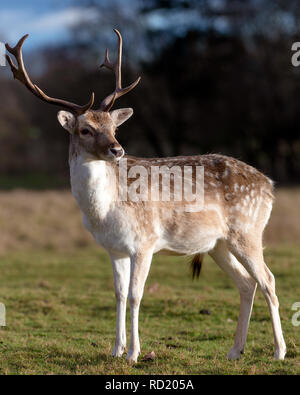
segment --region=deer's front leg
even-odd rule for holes
[[[130,347],[127,356],[127,360],[130,362],[136,362],[140,351],[140,346],[138,328],[138,324],[139,310],[140,304],[144,289],[145,282],[147,278],[149,271],[152,259],[153,252],[151,248],[151,250],[144,251],[136,254],[135,256],[131,257],[131,271],[130,276],[129,297],[131,313],[131,332]]]
[[[112,356],[119,357],[124,353],[126,346],[126,307],[129,284],[130,274],[130,258],[122,258],[111,256],[112,263],[114,276],[114,283],[116,299],[117,309],[116,332],[116,337],[115,346],[112,352]]]

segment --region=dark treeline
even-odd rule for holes
[[[96,16],[94,21],[84,22],[74,28],[72,42],[28,55],[25,44],[23,49],[26,65],[35,82],[50,95],[84,104],[88,100],[91,90],[96,92],[96,109],[103,97],[113,89],[114,77],[106,70],[99,68],[107,44],[112,58],[116,55],[116,38],[111,29],[116,26],[122,32],[124,41],[123,81],[126,85],[141,74],[142,80],[138,87],[119,101],[115,107],[134,107],[134,116],[119,129],[119,139],[129,154],[144,156],[169,156],[217,152],[237,157],[257,167],[281,183],[298,183],[300,175],[300,142],[297,118],[300,111],[300,70],[291,64],[292,43],[300,40],[300,4],[297,0],[267,1],[255,0],[231,1],[171,0],[125,1],[75,1],[90,8]],[[66,183],[68,171],[67,161],[68,137],[58,124],[54,107],[39,102],[8,74],[1,73],[0,142],[0,173],[11,177],[26,174],[48,174]]]

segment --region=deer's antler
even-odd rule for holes
[[[77,115],[81,115],[91,108],[94,102],[94,94],[93,92],[89,101],[86,105],[81,106],[67,101],[55,98],[48,96],[36,85],[31,81],[26,71],[23,60],[22,51],[22,47],[24,43],[28,36],[26,33],[19,41],[16,46],[12,48],[7,44],[5,44],[7,51],[12,54],[15,58],[17,62],[18,67],[16,67],[9,55],[6,55],[6,58],[9,64],[15,79],[19,80],[23,84],[27,87],[27,89],[40,99],[48,103],[56,105],[71,111]]]
[[[118,45],[118,56],[116,62],[112,63],[109,59],[108,49],[106,49],[105,59],[103,63],[100,67],[105,67],[111,70],[115,73],[116,81],[116,87],[113,93],[109,95],[103,100],[101,104],[100,109],[102,111],[108,112],[113,105],[116,99],[127,93],[133,89],[140,81],[141,77],[138,77],[138,79],[127,87],[122,89],[121,74],[122,50],[122,37],[120,33],[117,29],[114,29],[114,32],[117,34],[119,42]]]

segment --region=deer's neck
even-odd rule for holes
[[[71,185],[72,193],[80,208],[84,215],[93,223],[97,222],[106,216],[115,200],[116,194],[116,174],[115,165],[114,165],[102,160],[97,160],[79,147],[71,136],[69,151],[69,158]]]

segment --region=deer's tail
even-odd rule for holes
[[[204,254],[197,254],[192,257],[190,265],[191,265],[192,274],[193,280],[196,276],[196,278],[199,278],[203,261]]]

